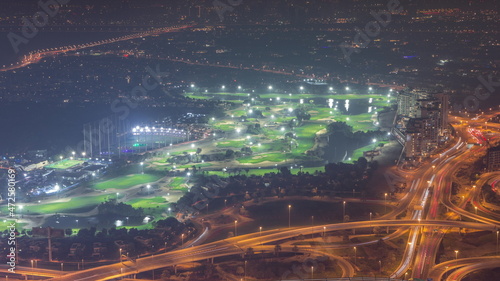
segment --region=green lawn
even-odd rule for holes
[[[186,178],[182,177],[175,177],[171,179],[170,185],[172,190],[178,190],[187,191],[186,182]]]
[[[160,176],[148,174],[133,174],[131,175],[121,176],[113,179],[95,184],[94,187],[96,189],[103,190],[111,188],[120,189],[126,189],[136,185],[148,183],[156,181],[162,177]]]
[[[287,155],[286,155],[282,153],[268,153],[264,154],[254,155],[242,157],[236,160],[241,163],[255,164],[260,163],[261,163],[265,161],[276,162],[281,162],[286,160]]]
[[[76,213],[88,211],[92,209],[96,206],[103,202],[107,199],[109,195],[101,195],[97,196],[76,197],[71,199],[67,202],[61,202],[45,204],[40,204],[23,206],[22,210],[18,208],[16,212],[18,214],[43,214],[66,213]],[[1,207],[2,213],[4,213],[7,211],[6,207]]]
[[[373,113],[363,113],[365,114],[353,115],[343,115],[336,120],[344,122],[353,127],[353,131],[361,131],[376,130],[376,125],[375,127],[372,120],[371,119],[371,115],[372,117]]]
[[[234,124],[222,123],[218,123],[213,126],[213,128],[217,130],[228,131],[233,131],[235,130],[235,126]]]
[[[83,163],[85,161],[79,160],[77,160],[65,159],[54,163],[47,166],[46,167],[46,168],[57,169],[67,169],[69,168]]]
[[[332,108],[321,108],[318,107],[314,108],[310,108],[308,109],[308,113],[311,114],[311,120],[328,119],[330,119],[335,118],[335,117],[340,115],[340,113]]]
[[[297,136],[298,147],[292,150],[295,153],[304,153],[313,147],[316,133],[326,128],[326,124],[307,123],[295,129]]]
[[[134,208],[144,208],[142,209],[151,208],[156,208],[157,206],[166,207],[167,207],[168,203],[166,199],[164,197],[156,196],[158,197],[150,198],[138,198],[125,202],[125,203],[130,205]]]
[[[193,164],[196,168],[200,168],[213,166],[213,164],[209,163],[190,163],[185,165],[176,166],[178,170],[179,169],[183,169],[187,168],[192,169]]]
[[[125,202],[125,203],[130,205],[134,208],[142,208],[145,215],[153,216],[155,220],[153,220],[148,223],[135,226],[130,226],[126,228],[149,229],[153,228],[153,222],[162,219],[164,219],[167,214],[167,209],[170,205],[165,199],[165,198],[157,196],[152,198],[138,198]]]
[[[246,145],[246,140],[223,140],[225,141],[218,142],[216,146],[220,148],[230,148],[228,147],[236,148],[240,149]]]
[[[346,163],[353,163],[353,162],[358,160],[359,157],[363,157],[363,152],[371,150],[378,146],[378,144],[382,143],[385,144],[389,143],[389,141],[379,141],[375,144],[371,144],[360,148],[355,150],[354,151],[352,155],[351,157],[350,155],[351,161],[343,161]]]

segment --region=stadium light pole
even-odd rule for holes
[[[143,168],[144,162],[140,162],[141,170],[142,175],[144,173]]]
[[[237,236],[237,220],[234,221],[235,229],[235,236]]]

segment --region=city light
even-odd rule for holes
[[[4,272],[12,272],[9,266],[20,270],[18,278],[72,280],[164,279],[197,277],[201,279],[273,280],[381,279],[391,280],[460,279],[489,274],[500,251],[494,196],[500,189],[500,104],[497,108],[498,64],[494,54],[498,44],[494,1],[422,1],[412,4],[365,1],[285,1],[289,5],[222,0],[198,5],[187,1],[141,1],[139,6],[119,1],[94,8],[83,3],[54,6],[43,0],[36,8],[29,0],[5,6],[3,30],[13,50],[4,53],[1,105],[6,114],[0,157],[0,177],[6,187],[0,197],[3,206],[4,236],[17,239]],[[31,40],[38,31],[51,31],[52,35]],[[290,229],[294,207],[294,229]],[[474,242],[474,250],[463,238]],[[5,281],[17,277],[6,274]]]

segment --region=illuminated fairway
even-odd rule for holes
[[[185,178],[181,177],[174,177],[169,184],[170,188],[173,190],[187,191],[188,189],[185,183],[186,183],[187,180]]]
[[[53,169],[67,169],[72,167],[83,163],[85,161],[79,160],[64,159],[64,160],[59,161],[54,163],[47,166],[46,167],[46,168]]]
[[[306,155],[306,152],[314,147],[316,134],[320,132],[325,132],[329,122],[345,122],[352,127],[354,132],[376,130],[378,129],[377,118],[377,112],[381,112],[385,106],[390,106],[395,97],[388,94],[381,94],[366,90],[366,92],[354,92],[339,94],[328,92],[321,94],[310,94],[303,92],[292,94],[286,94],[273,92],[253,93],[233,93],[227,92],[205,93],[187,93],[191,98],[206,99],[233,100],[245,101],[252,97],[257,97],[260,101],[246,107],[239,107],[226,112],[226,117],[210,123],[214,128],[226,131],[234,138],[222,140],[216,143],[216,148],[223,150],[229,148],[237,151],[244,147],[250,147],[254,154],[235,158],[236,161],[244,166],[269,165],[277,163],[281,164],[285,163],[318,160],[315,156]],[[354,110],[357,114],[346,112],[324,102],[325,99],[332,99],[338,101],[356,100],[367,99],[357,103],[358,110]],[[311,115],[310,120],[303,121],[300,126],[292,128],[288,125],[295,116],[289,112],[299,106]],[[261,133],[257,135],[246,134],[246,126],[253,123],[261,123]],[[241,116],[251,116],[248,109],[252,107],[262,111],[263,118],[248,117],[245,121],[239,120]],[[280,102],[273,104],[261,103],[267,99],[276,100],[280,97]],[[352,159],[357,159],[358,155],[367,149],[361,148],[352,155]],[[296,136],[292,139],[285,138],[286,134],[291,132]]]
[[[99,190],[103,190],[111,188],[118,189],[126,189],[136,185],[154,182],[160,179],[162,177],[157,175],[147,174],[134,174],[132,175],[121,176],[107,181],[106,181],[95,184],[94,188]]]
[[[40,204],[28,206],[23,206],[22,210],[18,207],[16,212],[19,214],[44,214],[67,213],[77,213],[89,211],[107,199],[109,195],[101,195],[97,196],[75,197],[66,202],[60,202],[44,204]],[[3,213],[7,211],[6,207],[2,208],[1,209]]]
[[[125,203],[130,205],[134,208],[141,208],[145,209],[150,208],[155,208],[160,205],[160,208],[167,207],[168,207],[168,203],[166,199],[162,197],[156,196],[158,197],[150,198],[138,198],[125,202]]]

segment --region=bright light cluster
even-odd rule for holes
[[[159,127],[161,128],[153,127],[147,127],[149,126],[144,127],[136,126],[136,127],[132,129],[133,136],[134,135],[139,135],[143,133],[157,133],[176,134],[185,134],[184,130],[180,130],[169,128]]]

